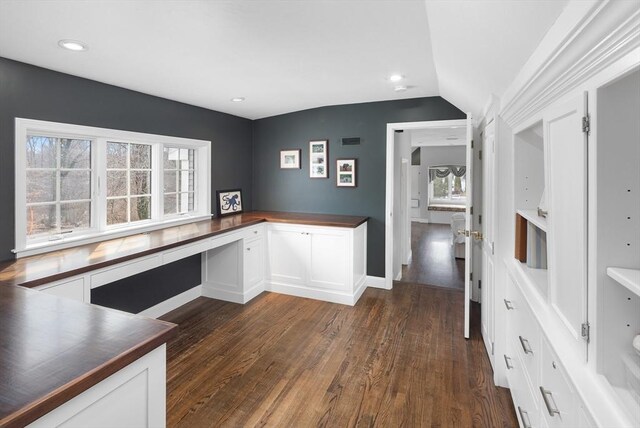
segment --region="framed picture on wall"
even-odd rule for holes
[[[357,159],[336,159],[336,183],[338,187],[356,187],[356,171]]]
[[[328,140],[316,140],[309,142],[309,159],[310,171],[309,169],[310,178],[328,178]]]
[[[217,214],[221,217],[226,215],[237,214],[242,213],[243,209],[241,191],[240,189],[235,189],[231,190],[220,190],[216,191],[217,209]]]
[[[301,149],[288,149],[280,151],[280,169],[301,169],[301,164],[300,160],[301,156]]]

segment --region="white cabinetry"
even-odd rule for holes
[[[203,255],[202,280],[202,295],[208,297],[239,303],[245,303],[264,291],[264,267],[265,263],[264,224],[226,235],[222,239],[216,238],[209,241],[208,249]]]
[[[58,427],[65,428],[104,427],[164,427],[166,423],[166,344],[159,347],[140,358],[32,423],[27,427],[38,428]]]
[[[267,290],[304,297],[314,298],[333,302],[354,305],[364,290],[366,274],[366,223],[356,228],[345,228],[299,225],[281,224],[268,224],[267,235],[269,254],[269,264]]]
[[[36,287],[37,290],[60,297],[67,298],[83,302],[90,302],[90,291],[86,285],[85,287],[85,281],[84,277],[74,278],[75,279],[61,281],[44,285],[45,286]]]

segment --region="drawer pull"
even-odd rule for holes
[[[530,345],[529,341],[521,336],[519,336],[519,339],[524,352],[526,353],[524,354],[533,354],[533,351]]]
[[[258,231],[256,230],[252,233],[257,234],[258,234]]]
[[[554,399],[551,391],[545,389],[541,385],[540,389],[545,405],[546,406],[549,413],[552,417],[556,414],[560,414]],[[552,405],[553,402],[553,407]]]
[[[248,246],[246,250],[249,251],[252,249],[249,247]]]
[[[507,310],[513,310],[514,308],[511,301],[506,299],[502,299],[504,300],[505,307],[506,305]]]
[[[532,427],[528,414],[528,412],[524,410],[519,406],[518,405],[518,409],[521,419],[524,428],[532,428]]]
[[[511,360],[510,356],[509,358],[505,353],[504,358],[506,366],[506,368],[510,370],[511,369],[513,368],[513,364],[512,366],[510,362]]]

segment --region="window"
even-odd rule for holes
[[[193,149],[182,149],[178,148],[164,147],[163,157],[164,173],[164,215],[184,214],[193,211],[195,206],[195,183],[194,179],[195,175],[195,154]]]
[[[463,166],[435,166],[429,168],[429,205],[464,205],[466,202],[466,168]]]
[[[50,250],[161,227],[170,224],[179,224],[211,217],[210,178],[210,141],[204,141],[16,118],[16,250],[19,256],[34,254]]]

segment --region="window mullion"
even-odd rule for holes
[[[95,212],[96,229],[101,232],[106,229],[106,212],[107,204],[106,199],[107,191],[106,168],[106,140],[101,138],[96,140],[95,161],[94,165],[96,178],[94,204]]]
[[[151,190],[151,221],[161,221],[163,216],[164,199],[162,194],[163,174],[163,163],[162,165],[163,148],[163,144],[153,144],[151,147]]]

